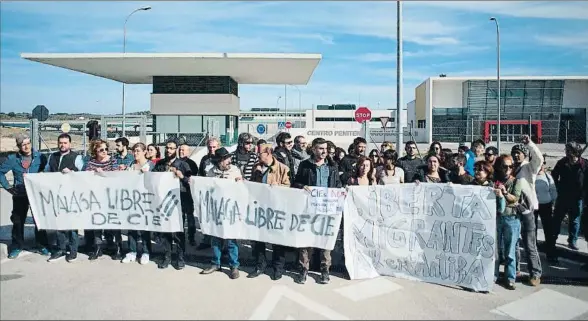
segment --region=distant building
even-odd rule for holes
[[[501,141],[514,142],[523,134],[528,134],[530,122],[533,141],[545,143],[561,143],[572,140],[585,144],[587,136],[588,76],[518,76],[518,77],[501,77]],[[495,77],[430,77],[415,89],[414,111],[408,118],[414,120],[416,127],[426,129],[429,142],[435,140],[446,142],[467,142],[480,138],[488,142],[497,141],[497,83]]]

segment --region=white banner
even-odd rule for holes
[[[314,188],[310,193],[304,190],[270,185],[245,181],[237,182],[226,179],[199,177],[191,177],[191,189],[195,205],[195,214],[200,220],[203,233],[226,239],[238,239],[258,241],[298,248],[307,247],[321,248],[330,250],[334,248],[342,216],[345,194],[343,189]]]
[[[386,275],[449,285],[457,285],[480,291],[490,291],[493,285],[496,242],[496,198],[491,188],[443,184],[426,184],[422,183],[361,187],[351,187],[345,202],[344,239],[345,263],[351,279],[373,278],[382,275]]]
[[[170,173],[142,173],[129,171],[95,173],[93,172],[49,173],[29,174],[24,177],[27,194],[38,229],[57,230],[94,229],[129,230],[143,230],[161,232],[178,232],[183,230],[179,184],[179,180]]]

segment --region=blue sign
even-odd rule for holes
[[[287,126],[285,126],[286,122],[281,121],[279,122],[278,123],[278,127],[279,129],[283,129]]]
[[[265,125],[261,124],[258,124],[256,129],[258,134],[264,134],[266,130],[266,129]]]

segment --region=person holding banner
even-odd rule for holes
[[[427,159],[427,165],[425,168],[421,168],[419,172],[415,176],[415,182],[432,183],[446,183],[450,182],[447,171],[440,166],[441,162],[440,157],[433,155],[429,155]]]
[[[121,263],[126,263],[135,262],[138,254],[137,247],[137,242],[140,241],[141,245],[141,253],[139,263],[145,266],[150,261],[149,256],[152,251],[151,248],[151,239],[149,231],[144,231],[128,230],[128,243],[129,251],[122,260]],[[132,148],[132,152],[134,159],[134,163],[127,168],[128,171],[136,171],[140,173],[145,173],[150,171],[154,168],[154,164],[146,158],[147,147],[142,143],[136,143]]]
[[[71,150],[71,135],[64,133],[58,136],[58,143],[59,151],[50,154],[44,172],[60,172],[65,174],[82,170],[84,163],[81,155],[76,153]],[[51,257],[48,260],[48,262],[53,262],[61,259],[65,257],[68,263],[76,260],[77,256],[79,240],[78,230],[65,230],[63,231],[51,231],[51,233],[55,238],[55,247],[52,251]],[[66,257],[66,240],[69,242],[70,250]]]
[[[220,141],[215,137],[210,137],[207,141],[207,147],[208,153],[201,159],[198,172],[198,176],[206,177],[208,172],[214,167],[212,160],[214,158],[215,152],[220,146]],[[195,250],[204,250],[210,248],[211,241],[209,235],[204,235],[202,242],[198,246]]]
[[[172,172],[180,180],[180,196],[183,218],[183,222],[187,221],[185,216],[188,211],[188,207],[194,207],[189,185],[191,173],[191,169],[187,163],[178,158],[177,153],[178,145],[176,141],[171,140],[166,143],[165,153],[164,158],[157,162],[152,171],[155,172]],[[158,269],[166,269],[171,263],[171,257],[173,244],[177,244],[177,260],[176,269],[181,270],[186,267],[184,258],[185,250],[185,232],[178,233],[162,233],[164,252],[164,258],[158,264]]]
[[[259,162],[255,166],[250,181],[259,183],[268,184],[272,186],[277,186],[290,187],[291,184],[290,179],[289,168],[285,165],[277,161],[273,155],[273,148],[271,144],[264,144],[260,146]],[[254,271],[246,277],[250,278],[255,278],[264,273],[267,264],[266,253],[266,243],[255,241],[253,248],[253,255],[256,262],[256,267]],[[284,271],[286,247],[272,243],[273,252],[272,257],[273,273],[271,277],[273,281],[281,279]]]
[[[232,154],[232,158],[231,163],[235,166],[240,170],[245,180],[250,180],[255,165],[258,161],[258,156],[255,152],[253,138],[251,134],[245,132],[240,134],[238,138],[238,145],[236,150]]]
[[[323,138],[317,138],[312,141],[313,157],[301,162],[292,187],[304,189],[310,192],[310,187],[335,188],[341,188],[342,186],[339,174],[339,169],[332,159],[328,158],[327,143]],[[300,275],[296,282],[303,285],[306,281],[310,265],[310,260],[312,248],[301,248],[299,251],[299,257],[302,268]],[[322,284],[328,284],[330,280],[329,271],[331,264],[331,251],[322,249],[320,250],[321,262],[321,275],[319,281]]]
[[[354,171],[349,179],[348,178],[347,186],[356,186],[375,185],[376,181],[374,171],[375,173],[374,165],[373,161],[368,157],[362,155],[358,159],[357,164]]]
[[[451,155],[451,159],[449,163],[451,167],[450,168],[449,177],[450,181],[454,184],[466,185],[470,184],[474,181],[474,177],[471,176],[465,169],[466,159],[465,155],[457,153]]]
[[[30,204],[26,192],[24,181],[24,175],[31,173],[38,173],[42,171],[47,162],[46,158],[39,152],[32,149],[31,139],[25,134],[18,134],[16,137],[17,153],[9,155],[7,159],[0,167],[0,185],[8,192],[12,195],[13,205],[12,213],[10,218],[13,224],[11,249],[8,256],[9,259],[16,259],[20,254],[24,248],[24,227]],[[39,252],[43,255],[49,255],[47,235],[46,231],[39,230],[35,224],[35,238]],[[7,172],[13,172],[13,185],[11,186],[6,177]]]
[[[225,240],[211,235],[211,246],[213,250],[213,256],[211,266],[200,273],[203,274],[211,274],[221,269],[222,244],[226,241],[229,256],[230,274],[230,279],[237,279],[239,276],[239,262],[238,257],[239,253],[239,249],[237,241],[233,239],[229,239]],[[232,155],[224,147],[216,150],[214,161],[214,167],[208,171],[207,177],[212,177],[224,179],[230,179],[236,181],[242,181],[243,179],[241,172],[238,167],[231,165]]]
[[[89,150],[91,159],[85,164],[83,171],[93,171],[97,173],[119,170],[119,165],[116,159],[108,154],[108,142],[98,138],[97,140],[91,141]],[[122,235],[120,231],[85,230],[84,235],[86,246],[89,250],[89,260],[94,261],[103,255],[102,240],[103,233],[113,235],[117,246],[117,249],[113,256],[113,259],[118,260],[122,259]],[[111,242],[112,238],[107,237],[107,241]]]
[[[412,141],[405,142],[405,149],[406,155],[402,157],[398,160],[397,166],[403,169],[405,175],[404,180],[405,183],[412,183],[416,180],[420,168],[425,165],[425,161],[416,155],[418,150],[416,142]]]
[[[395,166],[398,158],[398,153],[392,149],[388,149],[383,152],[383,167],[378,176],[378,184],[383,185],[404,183],[404,172],[402,168]]]

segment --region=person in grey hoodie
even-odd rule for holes
[[[291,152],[292,152],[292,156],[294,159],[294,176],[296,172],[297,173],[298,168],[301,162],[309,158],[310,157],[306,150],[307,150],[307,144],[306,139],[304,136],[300,135],[294,138],[294,146]]]

